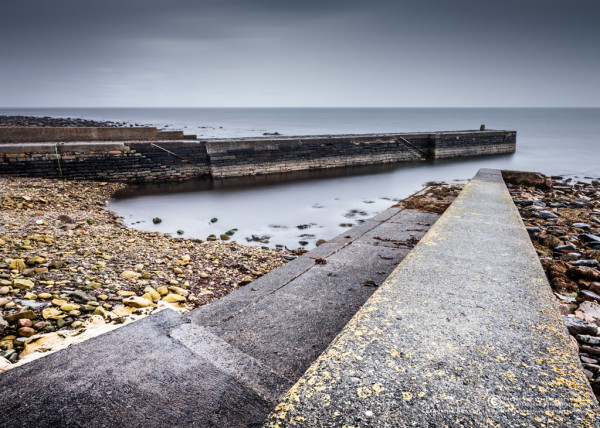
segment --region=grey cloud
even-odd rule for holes
[[[189,105],[452,105],[597,105],[600,94],[600,58],[596,53],[600,32],[596,23],[600,2],[585,0],[571,2],[530,0],[526,1],[425,0],[397,1],[293,1],[273,0],[241,1],[144,0],[87,2],[70,0],[34,1],[4,3],[0,17],[0,37],[3,42],[3,63],[0,67],[0,87],[3,105],[119,105],[178,105],[184,100]]]

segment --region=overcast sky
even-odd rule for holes
[[[99,0],[17,0],[3,2],[0,17],[0,107],[100,107],[289,106],[293,107],[328,106],[436,107],[460,106],[600,106],[600,1],[596,0],[360,0],[237,0]]]

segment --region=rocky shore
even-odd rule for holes
[[[99,326],[112,327],[165,307],[187,310],[211,302],[252,281],[294,257],[290,254],[240,245],[235,242],[190,240],[126,228],[120,219],[106,209],[110,196],[124,185],[116,183],[80,182],[0,177],[0,372],[15,363],[31,358],[33,353],[57,349],[61,343],[71,343],[76,335],[85,337],[86,331]]]
[[[125,122],[102,121],[98,121],[79,118],[57,118],[46,116],[42,117],[32,116],[24,116],[18,115],[16,116],[0,115],[0,126],[33,127],[112,127],[133,126],[135,125],[129,125]]]
[[[590,382],[596,397],[600,399],[600,178],[593,179],[589,177],[584,181],[576,181],[570,178],[556,177],[546,177],[540,174],[505,172],[505,178],[514,201],[519,210],[557,298],[557,303],[567,328],[572,336],[574,345],[578,350],[583,369]]]

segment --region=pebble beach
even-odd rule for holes
[[[107,325],[117,326],[166,307],[185,310],[209,303],[269,272],[295,257],[287,253],[240,245],[233,241],[204,241],[178,238],[158,233],[138,231],[125,227],[120,218],[107,210],[109,197],[124,184],[95,182],[46,180],[1,177],[0,186],[0,371],[38,351],[54,349],[56,344],[75,335],[82,335],[87,329]]]
[[[126,324],[157,311],[168,308],[183,312],[212,302],[243,286],[251,287],[252,281],[295,258],[301,251],[274,251],[264,247],[242,245],[232,240],[230,234],[208,240],[174,237],[157,232],[147,232],[126,227],[121,218],[108,210],[110,197],[126,185],[119,183],[0,177],[0,372]],[[530,236],[555,295],[557,305],[596,397],[600,397],[600,178],[588,177],[582,181],[567,177],[505,171],[505,180]],[[409,208],[442,214],[460,189],[439,184],[402,202]],[[14,126],[115,126],[123,124],[75,119],[40,118],[25,116],[2,116],[0,124]]]
[[[585,182],[562,176],[546,177],[539,173],[507,177],[509,190],[525,224],[557,300],[556,301],[564,322],[572,338],[573,347],[578,353],[585,375],[589,380],[596,397],[600,397],[600,179],[588,178]]]

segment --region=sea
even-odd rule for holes
[[[206,180],[177,184],[133,186],[118,194],[111,202],[110,209],[120,215],[129,226],[183,237],[204,239],[208,236],[234,232],[231,238],[243,244],[311,249],[319,239],[329,239],[385,209],[397,201],[421,189],[428,182],[464,183],[481,168],[492,168],[534,171],[586,181],[600,178],[600,108],[51,108],[12,109],[0,107],[0,115],[20,115],[82,118],[106,121],[124,122],[130,125],[153,126],[166,130],[182,130],[199,138],[227,138],[254,137],[276,132],[284,136],[443,131],[478,129],[482,123],[489,129],[517,130],[517,150],[515,154],[429,162],[306,172],[240,179]],[[157,225],[152,222],[153,217],[160,217],[163,221]]]

